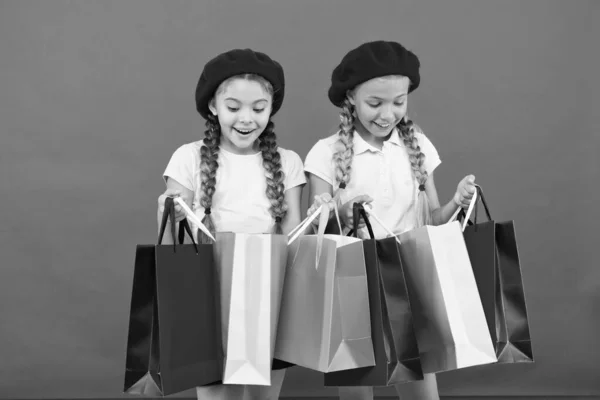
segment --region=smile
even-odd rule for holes
[[[374,120],[373,122],[374,124],[383,129],[386,129],[390,127],[391,125],[390,123],[386,124],[382,124],[376,123]]]
[[[255,131],[255,129],[243,129],[233,128],[235,131],[243,135],[247,135]]]

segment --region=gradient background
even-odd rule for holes
[[[2,205],[0,231],[0,397],[119,397],[122,388],[126,336],[135,244],[156,241],[156,198],[164,189],[161,175],[173,151],[181,144],[199,139],[205,127],[193,104],[194,88],[205,61],[230,48],[251,47],[278,59],[286,70],[287,96],[275,122],[280,144],[304,156],[315,141],[334,132],[339,116],[325,96],[331,71],[347,51],[364,42],[378,39],[397,40],[416,52],[422,63],[422,85],[409,99],[412,118],[421,125],[438,150],[444,163],[436,172],[437,189],[443,202],[450,199],[459,180],[468,173],[476,174],[496,220],[515,219],[537,363],[448,373],[438,376],[442,395],[600,395],[598,342],[600,338],[600,269],[593,248],[599,244],[599,140],[600,1],[307,1],[276,0],[234,1],[117,1],[0,1],[0,164]],[[297,367],[288,373],[282,396],[333,396],[337,391],[323,387],[318,374]],[[392,389],[380,389],[378,394],[394,394]]]

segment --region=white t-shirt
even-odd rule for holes
[[[240,155],[229,152],[221,148],[219,153],[215,192],[212,199],[211,215],[217,232],[254,233],[268,233],[272,232],[274,221],[269,211],[271,205],[266,194],[267,185],[264,168],[262,164],[262,156],[260,152],[252,155]],[[201,196],[200,151],[203,141],[198,141],[180,146],[174,153],[164,173],[165,181],[168,176],[194,192],[192,209],[201,220],[204,216],[204,209],[200,203]],[[302,162],[298,154],[292,151],[279,148],[285,187],[286,191],[292,188],[306,183]],[[195,232],[197,227],[193,226]]]
[[[353,134],[354,152],[350,181],[341,195],[342,204],[360,195],[368,195],[373,199],[372,206],[375,213],[387,226],[391,231],[397,234],[413,229],[416,225],[416,201],[418,193],[418,184],[412,173],[408,151],[395,128],[390,138],[385,142],[380,150],[367,143],[358,133]],[[305,161],[305,171],[311,173],[332,185],[335,192],[339,187],[335,179],[336,169],[332,154],[336,152],[338,133],[317,142],[309,152]],[[430,175],[441,162],[435,147],[423,133],[416,131],[415,136],[422,152],[425,156],[424,167]],[[383,238],[390,235],[375,221],[370,221],[376,238]],[[368,232],[365,227],[360,233],[360,237],[367,238]]]

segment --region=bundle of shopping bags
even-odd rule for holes
[[[217,233],[212,244],[197,244],[190,224],[205,229],[191,210],[175,231],[174,198],[166,201],[157,245],[138,245],[136,251],[127,346],[124,390],[128,393],[162,396],[205,385],[222,384],[269,385],[273,360],[323,372],[325,386],[385,386],[421,380],[424,373],[437,373],[480,365],[504,363],[534,362],[514,222],[494,222],[480,186],[467,212],[457,211],[448,223],[437,226],[426,226],[382,239],[373,239],[372,224],[386,225],[365,205],[353,205],[353,230],[347,235],[324,233],[331,210],[325,204],[288,235]],[[356,237],[361,220],[366,225],[370,238],[364,239]],[[315,218],[319,218],[318,231],[313,234],[304,234]],[[160,244],[169,224],[173,245]],[[480,204],[485,209],[486,221],[477,220]]]

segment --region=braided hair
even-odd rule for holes
[[[258,142],[267,183],[266,195],[271,204],[269,211],[275,222],[274,233],[282,234],[282,222],[287,213],[287,205],[285,201],[285,190],[284,183],[285,175],[282,169],[281,156],[279,152],[273,122],[269,121],[266,128],[258,138]],[[213,236],[216,228],[211,216],[212,198],[215,192],[217,170],[219,166],[218,160],[221,131],[218,119],[215,115],[209,115],[206,121],[205,137],[200,152],[200,169],[201,191],[200,203],[205,210],[205,214],[202,221]],[[216,93],[222,91],[233,79],[244,79],[259,82],[269,94],[273,96],[273,88],[270,82],[257,74],[245,74],[232,77],[222,82]],[[202,232],[199,232],[199,242],[204,243],[212,243],[211,239]]]
[[[396,126],[408,152],[412,173],[419,185],[419,192],[416,205],[417,215],[416,227],[420,227],[431,223],[431,212],[428,199],[425,190],[425,183],[429,177],[424,165],[425,156],[422,152],[415,136],[415,132],[421,129],[406,116]],[[341,196],[341,190],[345,189],[350,180],[352,164],[354,154],[353,147],[353,141],[355,130],[354,124],[355,120],[354,113],[355,109],[348,97],[343,102],[340,113],[340,121],[338,133],[337,150],[333,155],[335,167],[335,179],[339,189],[335,192],[334,198],[338,203]]]

